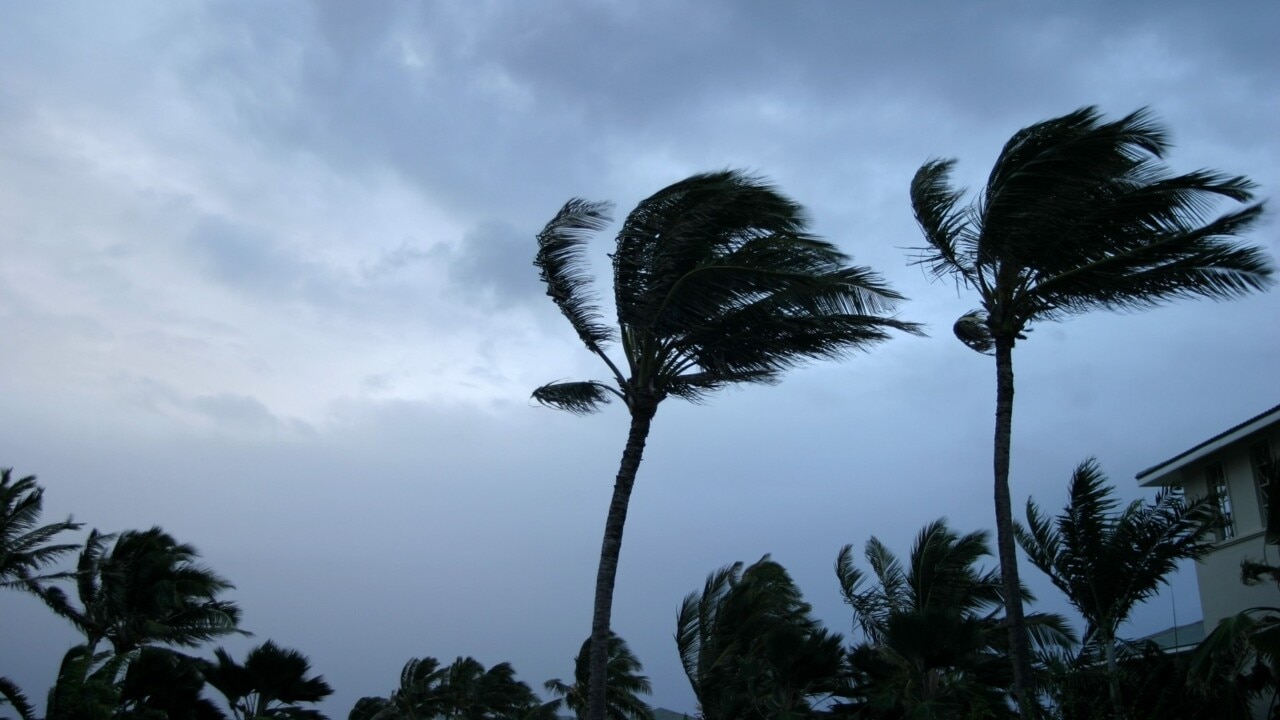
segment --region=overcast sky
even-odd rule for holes
[[[900,316],[929,325],[931,338],[901,337],[846,362],[809,365],[774,387],[732,389],[695,408],[673,400],[661,406],[635,489],[618,578],[613,622],[652,675],[657,706],[695,709],[672,639],[679,600],[719,566],[773,552],[833,631],[850,632],[832,568],[839,547],[877,536],[903,555],[923,524],[944,515],[961,531],[993,527],[990,481],[995,365],[954,340],[950,323],[977,302],[907,263],[921,240],[906,195],[912,173],[931,157],[957,157],[957,181],[980,186],[1003,142],[1020,127],[1094,103],[1112,117],[1149,105],[1174,133],[1174,169],[1216,168],[1253,177],[1265,198],[1280,189],[1280,3],[1258,2],[895,3],[566,0],[534,2],[4,3],[0,18],[0,464],[41,479],[49,522],[68,515],[104,531],[163,526],[234,583],[252,639],[227,642],[236,654],[268,638],[306,653],[337,691],[324,710],[342,719],[359,696],[390,693],[410,656],[509,661],[530,685],[572,674],[572,658],[586,634],[603,520],[627,425],[622,407],[583,419],[530,405],[529,391],[549,380],[603,376],[541,289],[532,263],[535,233],[572,196],[617,202],[619,217],[653,191],[696,172],[739,167],[766,176],[810,210],[814,228],[909,297]],[[1143,497],[1134,474],[1280,401],[1280,292],[1229,303],[1191,302],[1134,315],[1096,314],[1040,327],[1018,348],[1012,484],[1016,514],[1029,495],[1056,510],[1074,464],[1095,454],[1125,498]],[[41,700],[75,634],[29,597],[0,593],[0,670]],[[1200,617],[1190,570],[1124,630],[1134,636]],[[1068,611],[1058,592],[1028,568],[1040,609]],[[1278,223],[1268,217],[1252,238],[1276,253]],[[604,296],[611,230],[593,249]]]

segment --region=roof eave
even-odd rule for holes
[[[1165,461],[1140,472],[1135,477],[1142,487],[1181,485],[1180,473],[1182,469],[1207,457],[1251,434],[1280,421],[1280,404]]]

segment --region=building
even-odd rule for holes
[[[1137,474],[1137,481],[1144,487],[1160,486],[1181,488],[1188,497],[1212,497],[1222,516],[1224,524],[1217,530],[1215,547],[1195,564],[1205,630],[1214,628],[1220,620],[1248,608],[1260,606],[1280,606],[1280,594],[1272,583],[1246,587],[1241,581],[1241,562],[1246,559],[1280,565],[1280,548],[1266,546],[1264,539],[1270,489],[1267,485],[1271,467],[1280,451],[1280,404]],[[1273,495],[1280,503],[1280,489]]]

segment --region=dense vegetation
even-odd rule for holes
[[[722,567],[680,605],[675,646],[706,720],[827,717],[917,718],[1093,717],[1102,705],[1115,718],[1246,716],[1255,697],[1275,697],[1280,659],[1280,610],[1263,609],[1223,622],[1194,654],[1170,656],[1154,645],[1124,642],[1117,632],[1136,605],[1153,595],[1180,559],[1198,557],[1216,517],[1210,504],[1169,495],[1119,508],[1096,462],[1081,463],[1070,480],[1067,506],[1052,519],[1030,502],[1025,528],[1013,521],[1008,482],[1013,393],[1012,350],[1033,324],[1096,309],[1146,308],[1184,297],[1229,298],[1266,287],[1272,270],[1263,251],[1236,241],[1260,215],[1249,180],[1204,170],[1175,176],[1163,166],[1167,135],[1143,110],[1110,123],[1089,107],[1021,130],[1005,144],[982,194],[969,205],[949,183],[950,159],[925,163],[911,184],[911,202],[927,243],[917,261],[975,291],[980,308],[961,317],[953,330],[968,347],[996,356],[997,384],[994,464],[996,563],[992,569],[986,532],[958,533],[940,519],[925,526],[904,560],[873,537],[867,542],[861,568],[851,545],[838,552],[834,585],[851,608],[851,641],[823,627],[784,568],[769,558]],[[631,420],[605,525],[589,636],[575,661],[573,681],[547,680],[545,702],[504,662],[489,668],[469,656],[447,665],[432,657],[409,659],[389,695],[359,699],[350,720],[425,718],[538,720],[566,711],[590,720],[646,720],[654,715],[641,697],[650,691],[639,661],[610,628],[614,584],[629,501],[657,407],[669,396],[694,401],[728,385],[777,382],[785,371],[807,360],[839,357],[919,327],[892,314],[901,298],[869,268],[855,266],[833,245],[808,233],[803,208],[761,179],[726,171],[693,176],[645,198],[624,220],[612,256],[617,325],[605,324],[590,289],[584,243],[608,224],[608,205],[573,199],[539,233],[535,261],[549,294],[586,348],[605,364],[609,380],[549,383],[533,392],[539,402],[577,413],[592,412],[613,398],[625,404]],[[211,643],[243,631],[239,604],[225,598],[234,585],[199,562],[199,553],[159,528],[89,533],[82,543],[64,541],[83,526],[69,519],[41,526],[42,488],[5,470],[0,478],[0,589],[31,593],[84,636],[65,655],[45,701],[45,720],[185,718],[323,718],[313,706],[333,692],[303,654],[266,640],[239,661]],[[1076,608],[1077,620],[1022,610],[1032,600],[1017,574],[1017,544]],[[0,699],[23,720],[36,718],[36,708],[22,688],[0,676]],[[1280,577],[1272,565],[1246,567],[1253,582]],[[1220,216],[1212,215],[1217,197],[1247,204]]]

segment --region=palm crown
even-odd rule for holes
[[[639,696],[652,693],[649,678],[640,674],[643,669],[642,665],[623,639],[615,633],[610,633],[608,640],[607,682],[609,690],[607,716],[611,720],[653,720],[653,712]],[[570,685],[558,679],[548,680],[543,687],[558,698],[553,702],[556,709],[562,703],[580,719],[586,717],[588,708],[589,663],[590,637],[583,644],[574,661],[574,682]]]
[[[914,330],[916,326],[885,316],[900,297],[867,268],[845,266],[846,258],[833,245],[807,234],[803,209],[762,181],[734,171],[696,175],[664,189],[640,203],[622,224],[613,261],[617,329],[606,324],[591,292],[584,254],[586,239],[609,224],[608,204],[575,199],[566,204],[539,235],[536,264],[549,293],[587,347],[610,367],[617,388],[601,382],[559,382],[540,387],[533,396],[542,403],[576,412],[591,412],[612,393],[630,404],[643,395],[656,402],[669,395],[694,400],[720,387],[737,382],[774,382],[785,369],[805,359],[827,357],[885,340],[888,328]],[[614,341],[621,341],[626,366],[617,365],[605,352]]]
[[[82,607],[74,607],[59,587],[42,590],[42,597],[51,608],[68,619],[86,635],[88,651],[93,652],[100,640],[108,640],[117,654],[150,645],[171,645],[192,647],[224,635],[244,632],[237,628],[241,612],[237,604],[217,597],[234,586],[211,570],[196,563],[198,552],[192,545],[180,543],[158,526],[145,531],[129,530],[117,536],[92,530],[79,557],[76,574],[77,595]],[[115,543],[108,553],[107,544],[114,539]]]
[[[982,301],[981,326],[1011,340],[1034,320],[1051,320],[1094,309],[1141,309],[1182,297],[1203,296],[1226,299],[1265,287],[1271,269],[1261,249],[1231,242],[1261,215],[1261,202],[1213,217],[1215,196],[1248,203],[1254,186],[1247,178],[1203,170],[1173,176],[1161,161],[1170,144],[1167,133],[1144,108],[1113,122],[1103,122],[1096,108],[1088,107],[1020,130],[1006,143],[980,196],[969,205],[962,204],[965,191],[952,188],[948,179],[955,160],[933,160],[919,169],[911,185],[912,206],[928,243],[917,260],[937,276],[951,276],[978,290]],[[977,350],[991,351],[992,338],[962,339]]]
[[[1212,548],[1205,538],[1214,526],[1214,506],[1207,496],[1186,503],[1176,494],[1162,491],[1152,503],[1136,500],[1121,509],[1096,460],[1090,458],[1076,468],[1071,479],[1068,504],[1060,515],[1048,519],[1032,500],[1026,504],[1027,527],[1016,527],[1017,540],[1033,564],[1047,575],[1083,616],[1087,624],[1085,642],[1112,642],[1116,630],[1137,604],[1153,596],[1182,559],[1198,557]]]

